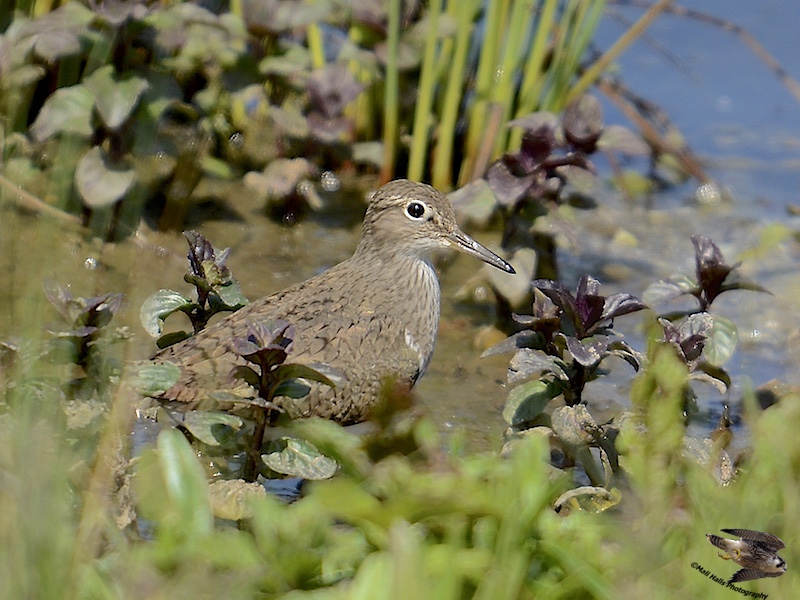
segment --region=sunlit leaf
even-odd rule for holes
[[[76,85],[59,89],[49,96],[42,107],[30,130],[33,137],[36,141],[40,142],[60,133],[67,133],[87,138],[93,133],[92,122],[92,113],[94,105],[94,97],[85,85]]]
[[[572,336],[565,336],[567,348],[577,363],[585,367],[592,367],[598,364],[603,358],[606,353],[606,349],[609,342],[605,339],[580,340]]]
[[[486,264],[484,271],[496,292],[501,295],[512,305],[519,305],[530,293],[530,279],[535,271],[537,260],[536,251],[531,248],[520,248],[514,252],[512,256],[508,257],[508,261],[517,273],[510,275]]]
[[[562,406],[554,410],[551,419],[552,427],[558,438],[571,445],[577,446],[594,442],[602,432],[584,404],[577,404],[573,406]]]
[[[136,178],[136,172],[133,167],[122,162],[114,163],[100,146],[95,146],[88,151],[79,162],[75,174],[75,183],[86,205],[92,208],[100,208],[108,206],[122,199],[132,187]]]
[[[238,520],[253,517],[252,507],[254,502],[266,500],[267,494],[263,486],[258,483],[249,483],[239,479],[237,480],[229,480],[215,481],[209,484],[209,499],[214,516],[221,519]]]
[[[164,319],[174,312],[189,308],[195,303],[181,294],[172,290],[161,289],[145,299],[140,309],[140,321],[145,330],[149,334],[154,337],[160,335],[163,329]]]
[[[102,120],[109,129],[117,130],[129,119],[142,95],[147,89],[149,85],[145,79],[137,75],[128,73],[117,77],[113,65],[106,65],[96,70],[84,79],[84,84],[94,96],[96,108]]]
[[[243,422],[239,417],[219,412],[193,410],[182,413],[182,418],[181,424],[196,438],[202,442],[212,446],[216,446],[220,445],[220,438],[225,435],[224,429],[230,429],[237,430],[242,427]]]
[[[229,307],[234,308],[238,308],[246,305],[250,302],[243,293],[240,284],[235,280],[227,284],[216,287],[215,290],[223,303]]]
[[[717,315],[713,315],[713,324],[705,345],[703,356],[707,362],[715,366],[723,365],[732,355],[735,350],[738,343],[738,329],[733,321],[725,317]]]
[[[636,297],[627,293],[617,293],[606,297],[602,314],[602,319],[611,319],[647,308],[646,304]]]
[[[685,276],[680,279],[672,278],[668,281],[659,281],[649,285],[643,293],[643,299],[649,305],[655,305],[664,304],[681,296],[690,292],[695,287],[695,283]]]
[[[449,193],[448,197],[452,203],[460,224],[469,223],[479,226],[485,226],[497,208],[497,200],[485,179],[477,179]]]
[[[282,449],[262,455],[262,459],[267,466],[279,473],[311,480],[321,480],[328,479],[334,475],[338,469],[338,462],[323,455],[309,442],[295,438],[281,438]]]

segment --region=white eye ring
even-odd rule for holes
[[[415,200],[408,203],[405,207],[404,214],[409,218],[416,221],[422,220],[424,216],[428,213],[428,209],[427,205],[423,202]]]

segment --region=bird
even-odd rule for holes
[[[718,556],[726,560],[732,560],[743,568],[737,571],[726,583],[733,583],[768,577],[777,577],[784,574],[787,569],[785,560],[776,554],[785,547],[784,541],[771,534],[747,529],[722,529],[721,531],[740,538],[736,540],[725,538],[712,534],[705,534],[711,544],[725,551]]]
[[[410,390],[427,369],[434,349],[440,311],[440,285],[431,259],[442,248],[455,248],[509,274],[516,273],[511,265],[464,233],[457,224],[454,209],[446,196],[427,184],[398,179],[384,185],[370,195],[358,246],[351,257],[312,278],[251,303],[187,339],[162,350],[151,359],[157,363],[172,363],[181,369],[178,381],[158,398],[169,406],[189,410],[208,405],[223,392],[236,386],[231,374],[246,361],[234,351],[233,339],[245,337],[251,324],[284,321],[294,326],[294,343],[286,362],[313,365],[321,363],[344,374],[345,382],[335,387],[309,382],[310,392],[301,399],[278,398],[276,404],[293,417],[319,417],[347,424],[363,421],[388,382]]]

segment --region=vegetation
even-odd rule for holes
[[[694,565],[727,579],[729,572],[703,534],[741,524],[775,533],[790,545],[800,537],[800,469],[796,438],[799,404],[791,391],[765,412],[748,389],[743,402],[748,451],[734,444],[727,413],[706,439],[692,437],[696,382],[705,381],[725,393],[732,383],[723,366],[738,342],[735,323],[710,311],[719,295],[735,290],[765,291],[742,278],[710,238],[694,236],[695,274],[656,282],[638,298],[624,292],[602,296],[599,281],[585,274],[574,292],[559,282],[553,261],[519,294],[495,285],[502,307],[519,306],[532,294],[530,315],[513,315],[514,333],[490,352],[512,352],[504,417],[508,423],[503,452],[466,452],[462,431],[443,438],[406,396],[375,410],[369,435],[355,436],[328,421],[285,422],[286,436],[263,443],[275,395],[303,395],[302,378],[333,384],[337,374],[291,364],[292,323],[255,325],[235,348],[250,363],[237,376],[258,392],[242,415],[208,411],[166,416],[153,435],[148,420],[132,421],[136,393],[161,390],[174,372],[124,362],[129,331],[113,321],[126,298],[115,292],[80,298],[64,281],[46,283],[44,294],[58,323],[45,325],[37,294],[28,297],[21,338],[0,340],[0,579],[3,598],[220,598],[673,598],[677,589],[687,596],[731,596]],[[598,103],[584,92],[608,63],[669,2],[659,1],[606,55],[587,60],[587,50],[604,3],[587,0],[399,3],[276,2],[236,2],[216,13],[191,3],[17,3],[15,12],[0,10],[0,125],[5,189],[23,186],[25,205],[60,219],[41,225],[42,241],[79,222],[104,240],[126,235],[149,217],[162,229],[180,229],[202,182],[223,182],[221,196],[243,181],[278,216],[328,201],[340,185],[360,187],[363,178],[404,175],[460,190],[467,215],[501,215],[505,251],[545,250],[535,221],[556,206],[583,203],[594,152],[642,153],[642,141],[621,128],[603,126]],[[188,283],[195,292],[157,291],[141,306],[141,321],[162,348],[201,330],[215,313],[234,311],[247,302],[221,251],[190,230]],[[621,360],[633,368],[629,410],[604,421],[594,413],[592,386]],[[301,500],[288,504],[265,492],[261,476],[302,475],[307,479]],[[800,587],[790,575],[746,584],[747,589],[781,597],[796,597]],[[614,319],[640,317],[647,347],[638,350],[613,329]],[[15,294],[39,286],[39,273],[9,273],[6,289]],[[163,331],[164,320],[186,314],[192,331]]]
[[[429,180],[444,191],[482,176],[490,161],[521,146],[522,132],[505,125],[536,110],[559,111],[599,74],[582,62],[605,3],[591,0],[524,2],[435,1],[426,6],[394,0],[385,4],[365,2],[231,2],[230,11],[213,12],[196,4],[90,3],[67,2],[51,11],[45,2],[20,7],[5,24],[0,46],[7,49],[0,57],[0,120],[4,177],[32,193],[34,206],[80,213],[83,223],[107,240],[130,234],[146,212],[154,213],[160,229],[180,229],[202,181],[215,181],[223,198],[243,182],[249,194],[261,196],[270,212],[285,216],[305,206],[318,207],[345,181],[360,189],[359,176],[379,174],[384,181],[399,176]],[[635,28],[615,48],[616,53],[634,38]],[[323,171],[328,174],[322,185],[312,184]]]
[[[78,298],[51,284],[47,295],[65,322],[38,344],[3,346],[2,472],[5,490],[0,498],[0,534],[9,557],[1,563],[9,597],[68,598],[169,597],[179,593],[213,597],[319,597],[554,598],[669,597],[677,590],[707,594],[711,584],[692,565],[693,561],[717,574],[725,571],[702,534],[720,528],[719,518],[752,520],[754,506],[764,528],[789,540],[799,525],[782,511],[799,500],[792,451],[794,403],[789,397],[763,415],[751,394],[744,399],[752,453],[735,467],[725,450],[731,442],[730,430],[706,443],[687,437],[687,394],[704,350],[733,342],[713,338],[711,326],[682,329],[701,313],[696,309],[657,320],[645,358],[611,336],[610,320],[643,309],[643,302],[625,293],[601,297],[596,280],[584,277],[575,295],[553,281],[536,281],[535,286],[554,303],[547,309],[538,295],[533,317],[517,318],[525,328],[499,347],[520,348],[510,367],[513,377],[534,379],[511,391],[506,412],[512,426],[504,453],[464,453],[457,436],[442,441],[429,421],[405,411],[403,402],[374,416],[374,432],[359,438],[324,420],[292,422],[282,458],[273,451],[263,455],[264,464],[279,469],[292,457],[320,462],[315,448],[337,463],[305,486],[304,498],[287,506],[259,485],[209,474],[198,460],[198,448],[214,463],[213,447],[228,454],[238,431],[259,444],[265,421],[256,419],[256,434],[235,417],[185,420],[180,425],[194,443],[170,426],[128,467],[119,451],[128,430],[129,394],[112,342],[120,336],[110,325],[119,295]],[[291,354],[291,327],[286,323],[253,331],[236,345],[252,364],[241,377],[266,394],[299,393],[284,383],[291,377],[325,376],[283,363]],[[594,422],[583,386],[605,373],[597,367],[609,353],[617,353],[641,370],[631,385],[632,411],[603,425]],[[681,292],[711,300],[721,291],[757,288],[741,280],[710,239],[696,238],[697,282],[681,278]],[[775,594],[795,590],[792,579],[769,580]],[[209,246],[201,236],[192,236],[191,250]],[[244,474],[253,469],[253,443]],[[544,411],[559,396],[565,404]],[[545,359],[533,360],[529,346]],[[654,284],[663,293],[670,281]],[[53,356],[72,369],[56,367]]]

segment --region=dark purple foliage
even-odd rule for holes
[[[599,281],[585,274],[580,280],[574,296],[563,284],[549,280],[535,279],[531,285],[540,291],[552,301],[554,305],[561,309],[561,330],[580,339],[593,335],[610,326],[612,320],[616,317],[647,308],[643,302],[630,294],[624,293],[613,294],[607,297],[599,294]]]
[[[755,283],[742,279],[738,272],[739,262],[732,265],[726,264],[723,254],[718,247],[709,237],[696,235],[691,237],[695,252],[695,282],[686,276],[674,275],[667,281],[660,281],[649,286],[644,295],[652,302],[667,302],[684,295],[691,295],[698,299],[700,307],[695,311],[687,311],[671,315],[671,319],[695,312],[706,312],[717,297],[724,292],[738,289],[770,293],[766,289]]]
[[[98,341],[104,327],[109,323],[121,306],[123,295],[118,293],[109,293],[89,298],[74,297],[68,289],[53,281],[47,280],[44,284],[44,293],[48,300],[64,319],[63,323],[49,327],[47,331],[56,338],[64,342],[71,361],[84,367],[88,365],[93,345]]]
[[[557,199],[567,179],[567,167],[576,167],[594,175],[596,169],[589,158],[603,138],[602,110],[598,101],[591,96],[582,96],[567,106],[560,121],[555,115],[545,112],[535,113],[510,122],[508,126],[524,128],[524,133],[519,150],[504,155],[488,168],[485,178],[501,205],[507,208],[517,208],[520,203],[545,199]],[[617,150],[621,152],[640,151],[631,144],[615,144],[613,139],[628,140],[623,136],[616,135],[603,144],[604,148]]]
[[[554,395],[562,394],[567,405],[580,403],[584,385],[598,376],[600,363],[608,356],[618,356],[638,370],[640,363],[639,355],[622,340],[614,339],[611,329],[614,318],[646,308],[645,304],[634,296],[624,293],[613,294],[607,297],[600,294],[600,282],[585,274],[579,281],[575,295],[561,283],[547,279],[535,279],[531,285],[542,294],[535,294],[532,316],[518,315],[513,319],[525,328],[489,350],[484,355],[513,350],[517,351],[509,366],[509,383],[538,375],[551,377],[554,384],[551,389]],[[552,305],[548,306],[541,295],[549,299]]]

